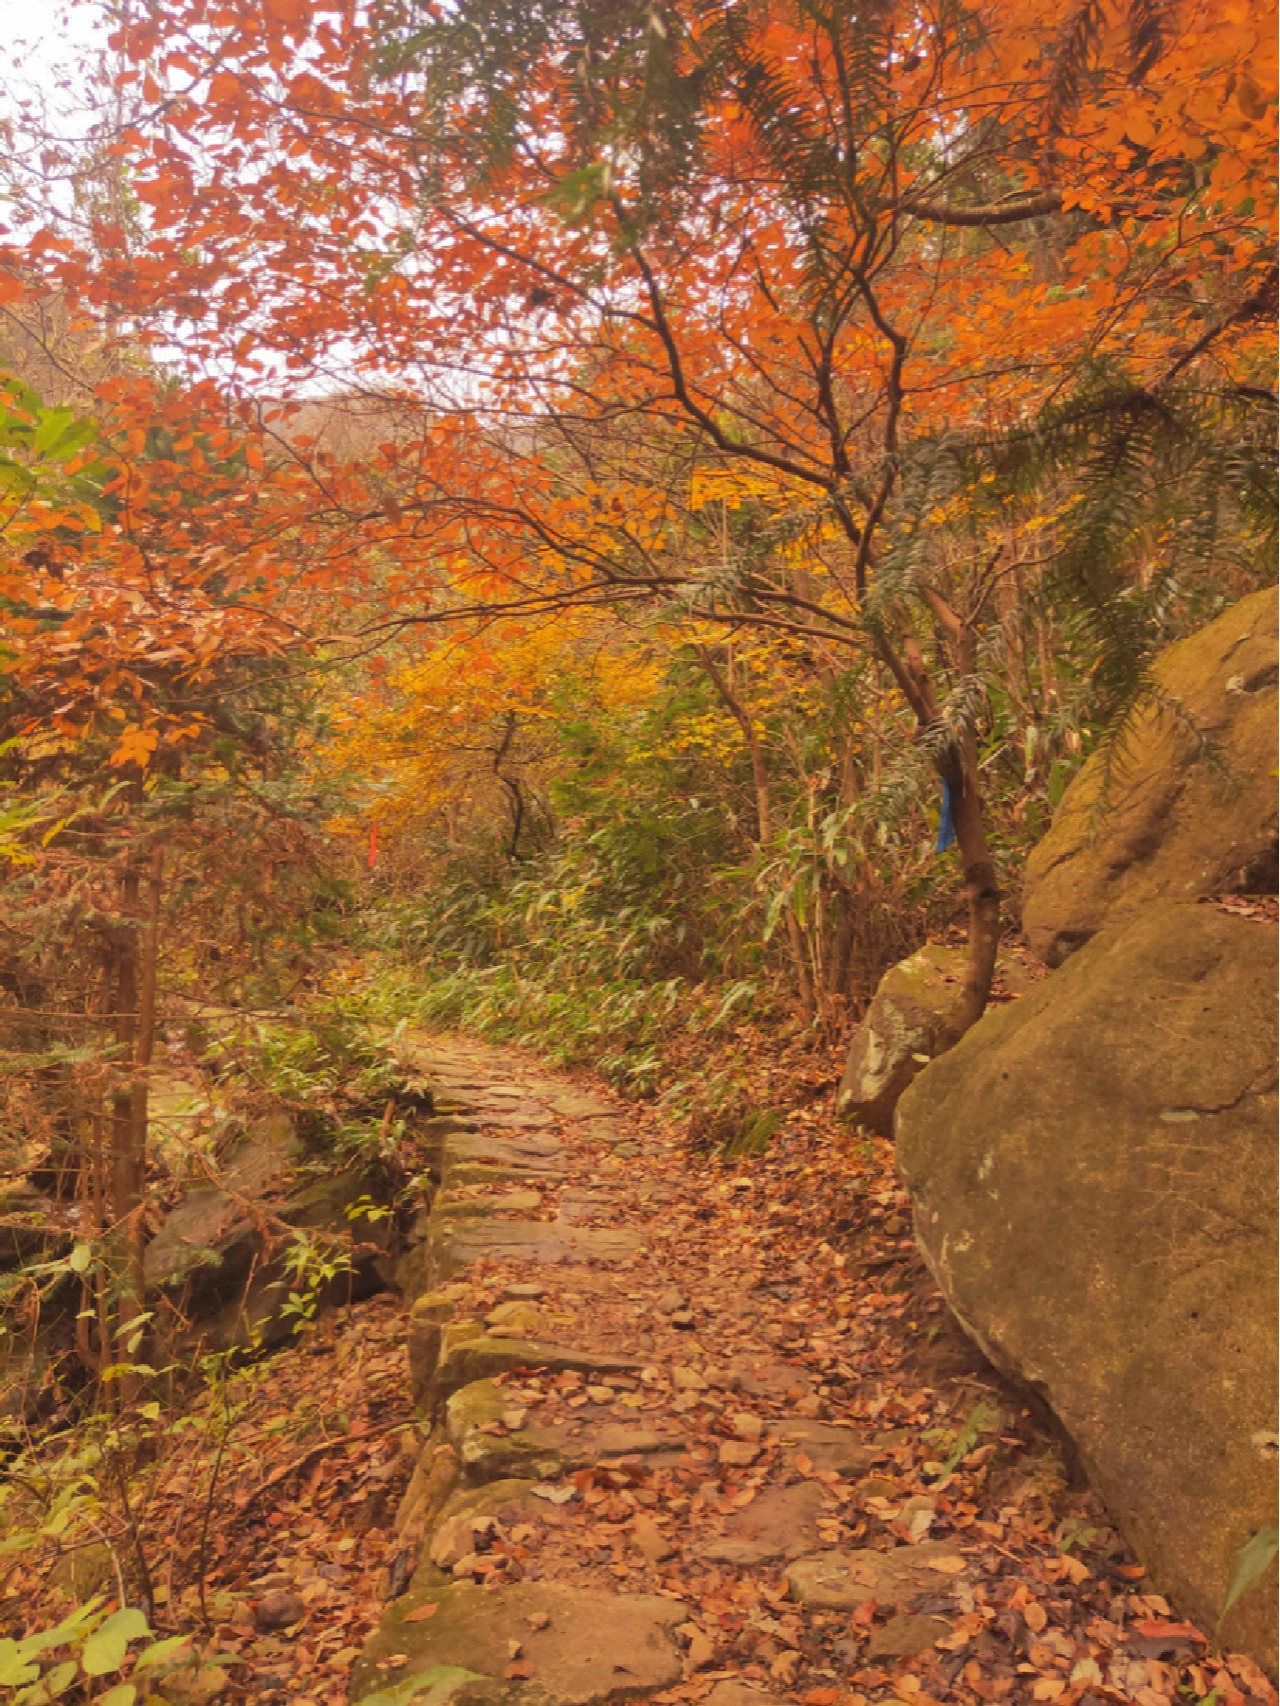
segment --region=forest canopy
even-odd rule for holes
[[[132,1286],[140,1298],[147,1083],[159,982],[252,1006],[326,984],[334,944],[355,929],[428,973],[416,997],[438,1016],[547,1041],[646,1093],[660,1084],[665,1036],[770,1010],[828,1040],[863,1009],[881,971],[931,932],[962,929],[969,954],[947,1033],[956,1038],[984,1011],[1022,860],[1085,756],[1116,741],[1151,687],[1152,653],[1271,576],[1275,537],[1274,13],[1241,0],[1077,0],[1062,10],[1011,0],[691,0],[316,4],[308,0],[179,0],[107,13],[106,48],[85,66],[83,123],[15,99],[5,117],[0,319],[0,840],[7,904],[1,972],[17,1054],[49,1068],[12,1106],[30,1141],[65,1141],[67,1084],[115,1143],[109,1223],[133,1227]],[[104,1050],[70,1032],[89,1015]]]

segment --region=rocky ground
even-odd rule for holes
[[[198,1448],[178,1447],[146,1518],[171,1539],[169,1579],[158,1569],[158,1619],[185,1628],[202,1611],[209,1632],[194,1693],[287,1706],[400,1706],[448,1698],[537,1706],[640,1698],[744,1706],[1019,1700],[1232,1706],[1276,1696],[1249,1658],[1220,1654],[1146,1583],[1046,1424],[1000,1383],[951,1323],[915,1251],[889,1144],[858,1137],[829,1117],[830,1089],[790,1076],[786,1099],[797,1107],[764,1155],[725,1164],[691,1154],[679,1129],[520,1055],[453,1039],[418,1039],[413,1064],[435,1084],[438,1111],[426,1135],[438,1181],[402,1269],[408,1288],[324,1317],[293,1348],[242,1372],[205,1416]]]

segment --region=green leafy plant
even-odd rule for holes
[[[314,1319],[326,1290],[337,1277],[352,1272],[353,1264],[350,1253],[334,1239],[315,1232],[298,1230],[284,1256],[285,1270],[293,1286],[280,1313],[293,1321],[296,1334]]]
[[[1236,1555],[1226,1595],[1215,1626],[1215,1642],[1225,1619],[1244,1595],[1260,1581],[1280,1551],[1280,1525],[1273,1523],[1264,1526],[1252,1535]]]
[[[476,1674],[455,1666],[432,1666],[387,1689],[382,1689],[361,1697],[356,1706],[443,1706],[464,1683],[482,1680]]]
[[[100,1595],[77,1609],[59,1623],[18,1640],[0,1639],[0,1686],[16,1689],[13,1706],[47,1706],[78,1683],[84,1697],[94,1697],[101,1706],[133,1706],[140,1693],[132,1681],[115,1684],[103,1695],[92,1694],[95,1684],[120,1672],[133,1642],[146,1639],[150,1643],[134,1656],[133,1669],[137,1671],[165,1665],[189,1644],[187,1636],[174,1636],[154,1641],[147,1617],[134,1606],[109,1611]],[[46,1653],[65,1648],[72,1655],[43,1670],[39,1661]]]
[[[934,1468],[934,1479],[939,1482],[944,1481],[977,1445],[982,1435],[991,1432],[999,1426],[1002,1414],[999,1404],[989,1397],[982,1397],[968,1414],[958,1431],[953,1433],[947,1429],[935,1429],[924,1435],[927,1443],[947,1446],[947,1455]]]

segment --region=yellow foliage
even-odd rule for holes
[[[622,710],[643,702],[655,686],[659,672],[640,647],[620,651],[618,631],[590,613],[558,615],[541,624],[496,623],[472,633],[411,629],[390,658],[377,660],[362,688],[334,704],[330,717],[335,736],[326,749],[327,764],[361,778],[367,812],[392,833],[430,816],[456,822],[479,813],[498,815],[506,807],[504,776],[540,793],[554,775],[558,747],[550,728],[552,722],[594,711]]]

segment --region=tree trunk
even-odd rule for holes
[[[968,907],[968,956],[963,989],[943,1027],[943,1048],[950,1047],[982,1016],[989,997],[999,945],[1001,895],[987,835],[980,781],[976,735],[969,729],[956,746],[935,757],[935,768],[949,789],[956,840],[962,860]],[[938,723],[939,708],[935,689],[914,634],[904,633],[899,653],[881,635],[876,647],[913,709],[923,734]],[[973,627],[933,590],[922,588],[927,603],[952,647],[955,664],[961,676],[971,675],[975,667],[976,637]]]
[[[113,1017],[116,1048],[115,1083],[111,1096],[112,1116],[110,1219],[118,1237],[125,1239],[133,1212],[140,1200],[142,1179],[134,1144],[132,1065],[137,1035],[137,937],[136,918],[140,883],[138,868],[131,860],[125,870],[121,885],[121,913],[124,921],[114,931]],[[122,1287],[128,1287],[129,1269],[127,1262],[121,1275]]]
[[[119,932],[115,948],[115,1038],[121,1057],[118,1069],[123,1076],[112,1095],[111,1214],[120,1252],[116,1358],[124,1363],[135,1359],[129,1346],[138,1330],[135,1324],[145,1309],[145,1251],[144,1193],[148,1114],[148,1075],[154,1044],[159,908],[163,852],[156,847],[148,864],[146,916],[139,941],[138,917],[141,880],[138,866],[131,858],[122,879],[121,910],[126,921]]]
[[[750,758],[756,807],[758,843],[762,849],[771,837],[771,784],[762,748],[748,709],[734,692],[705,646],[699,645],[697,649],[700,661],[726,708],[738,723]],[[817,1013],[817,1000],[802,933],[793,908],[789,905],[784,908],[784,920],[789,948],[796,976],[802,1012],[807,1021],[812,1022]]]
[[[968,910],[968,954],[962,991],[944,1026],[944,1045],[949,1048],[984,1014],[994,976],[1000,936],[1000,890],[988,840],[978,774],[976,741],[969,735],[953,761],[940,767],[951,794],[953,824],[963,867]]]

